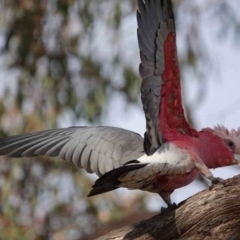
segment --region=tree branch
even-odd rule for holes
[[[145,240],[167,240],[180,239],[185,240],[189,239],[200,240],[204,239],[206,240],[227,239],[236,240],[240,239],[240,175],[239,175],[226,181],[226,187],[219,184],[213,187],[211,191],[207,189],[193,196],[180,204],[177,209],[170,210],[146,220],[113,231],[97,239],[99,240],[128,240],[132,239]]]

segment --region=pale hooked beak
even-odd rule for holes
[[[233,164],[240,164],[240,154],[236,154],[235,152],[234,157]]]

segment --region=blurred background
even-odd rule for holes
[[[135,16],[137,0],[43,0],[39,1],[25,0],[2,0],[0,6],[0,137],[46,129],[82,125],[106,125],[122,127],[143,134],[145,129],[145,121],[140,100],[140,78],[138,74],[139,54],[136,33],[137,26]],[[97,236],[124,225],[139,221],[150,216],[159,211],[164,204],[159,196],[138,191],[119,190],[91,198],[86,197],[96,176],[90,175],[59,159],[42,157],[15,159],[0,157],[0,239],[27,239],[34,240],[47,239],[62,240],[93,239]],[[181,67],[183,99],[187,116],[192,125],[198,129],[205,127],[212,127],[218,123],[237,128],[240,124],[240,0],[173,0],[177,32],[178,54]],[[204,179],[200,178],[186,187],[173,192],[173,200],[178,203],[207,186]],[[239,173],[239,166],[217,169],[214,174],[226,178]]]

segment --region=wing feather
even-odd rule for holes
[[[98,174],[96,175],[101,175],[101,173],[99,169],[99,153],[98,155],[96,151],[92,151],[91,155],[90,164],[91,164],[90,167],[94,173]]]
[[[152,1],[148,0],[138,0],[139,11],[137,12],[138,32],[138,38],[141,62],[139,70],[142,79],[141,92],[141,96],[146,119],[146,132],[144,141],[149,142],[145,144],[147,154],[150,155],[154,153],[164,142],[164,137],[161,132],[159,126],[160,105],[161,99],[161,90],[163,83],[162,76],[161,76],[165,68],[164,43],[169,33],[175,32],[171,1],[169,0],[156,0]]]
[[[139,69],[140,75],[142,79],[141,90],[141,97],[146,120],[146,132],[144,136],[144,149],[147,154],[151,155],[166,141],[172,141],[175,137],[183,134],[198,138],[198,132],[190,127],[184,116],[181,97],[180,74],[177,56],[175,26],[171,0],[138,0],[139,9],[137,14],[138,30],[138,39],[141,63]]]
[[[99,170],[102,174],[103,171],[105,174],[106,171],[105,164],[101,164],[104,163],[105,163],[106,155],[104,154],[100,154],[99,157],[99,162],[98,166]]]
[[[65,144],[66,140],[64,141],[61,140],[64,139],[60,137],[55,139],[52,138],[51,140],[51,144],[48,145],[43,147],[43,148],[38,150],[36,153],[36,155],[46,155],[52,157],[58,156],[58,155],[60,152],[63,145]],[[47,152],[44,152],[45,151]]]
[[[80,142],[76,147],[73,154],[72,161],[77,167],[82,168],[81,159],[82,153],[87,145],[85,144],[87,143],[84,143]]]
[[[68,128],[49,130],[27,134],[12,136],[2,139],[0,139],[0,155],[6,155],[14,157],[32,157],[40,155],[44,155],[54,157],[59,156],[59,157],[72,163],[78,167],[83,168],[90,173],[94,172],[100,176],[108,171],[118,167],[131,160],[139,158],[143,155],[143,138],[139,135],[133,132],[119,128],[111,127],[71,127],[73,128]]]

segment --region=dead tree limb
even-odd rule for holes
[[[170,210],[146,220],[113,231],[97,239],[100,240],[129,240],[133,239],[142,240],[172,240],[174,239],[189,240],[240,240],[240,175],[237,176],[226,181],[226,187],[219,184],[213,187],[211,191],[207,189],[193,196],[180,204],[177,209]]]

